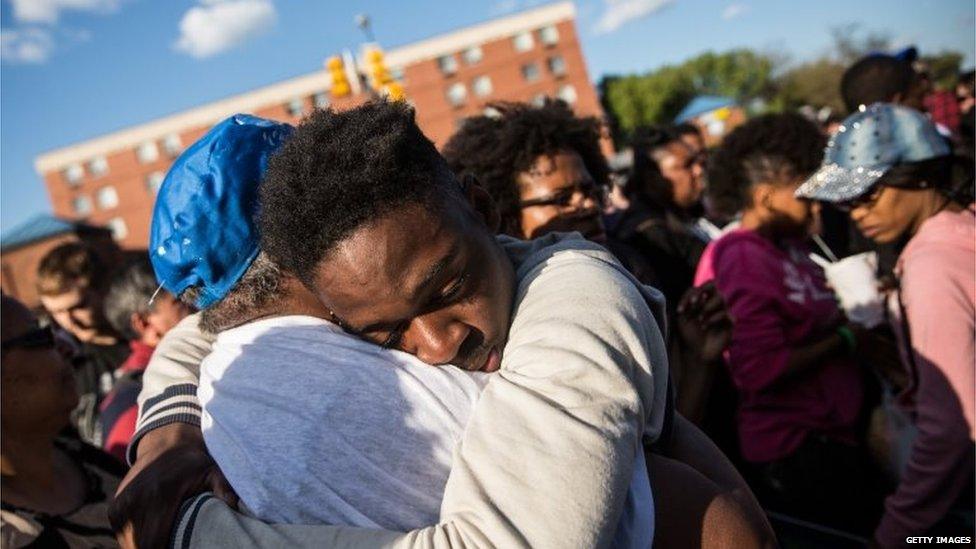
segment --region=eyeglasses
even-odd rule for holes
[[[5,352],[14,348],[36,349],[45,348],[55,349],[55,338],[53,330],[51,326],[47,326],[33,329],[21,335],[0,343],[0,351]]]
[[[591,198],[601,204],[605,193],[603,187],[591,182],[586,182],[575,186],[568,187],[554,193],[540,197],[519,201],[519,207],[523,209],[531,207],[542,206],[556,206],[562,208],[568,208],[574,204],[577,193],[581,193],[584,199]]]
[[[860,195],[850,200],[838,203],[836,205],[839,210],[847,212],[863,207],[871,207],[877,202],[884,188],[882,185],[875,183]]]

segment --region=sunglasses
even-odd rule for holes
[[[839,210],[847,212],[863,207],[871,207],[877,202],[884,188],[881,184],[875,183],[860,195],[850,200],[835,204]]]
[[[567,188],[552,194],[537,198],[524,200],[519,202],[519,207],[522,209],[539,206],[556,206],[562,208],[567,208],[574,204],[577,192],[582,193],[584,198],[592,198],[602,203],[606,191],[603,187],[593,183],[585,183],[577,186]]]
[[[55,336],[51,326],[35,328],[21,335],[0,343],[0,351],[5,352],[14,348],[35,349],[47,348],[50,349],[55,349]]]

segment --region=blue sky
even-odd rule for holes
[[[41,179],[33,170],[33,158],[39,153],[317,69],[326,57],[362,41],[353,17],[362,11],[371,15],[377,41],[389,48],[543,3],[537,0],[417,0],[413,1],[377,0],[335,2],[277,0],[0,0],[0,231],[50,207]],[[972,0],[923,0],[905,1],[865,0],[577,0],[578,26],[591,78],[595,81],[605,74],[646,71],[708,50],[719,51],[745,46],[789,56],[794,62],[816,57],[829,49],[831,28],[851,23],[890,35],[896,45],[915,43],[925,52],[950,48],[967,53],[966,66],[974,63],[974,6]]]

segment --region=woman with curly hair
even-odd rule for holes
[[[860,331],[848,325],[820,268],[809,259],[805,239],[817,229],[817,204],[793,196],[800,184],[817,169],[824,141],[816,125],[797,114],[777,114],[755,118],[731,133],[714,155],[708,176],[713,203],[727,211],[741,211],[741,227],[710,244],[699,265],[695,283],[713,281],[728,305],[735,324],[726,358],[739,401],[737,428],[742,457],[757,470],[758,491],[775,510],[788,511],[816,521],[866,533],[877,516],[880,498],[873,486],[870,463],[862,444],[858,426],[864,400],[864,381],[857,365]]]

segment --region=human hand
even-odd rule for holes
[[[682,297],[677,308],[676,324],[678,336],[681,340],[682,347],[686,349],[697,349],[700,359],[705,362],[717,360],[730,343],[732,334],[732,321],[724,301],[711,281],[699,287],[688,290]]]
[[[233,507],[237,506],[238,498],[206,449],[199,426],[180,423],[174,423],[156,429],[144,435],[139,444],[139,454],[133,467],[123,479],[109,508],[109,519],[120,545],[127,549],[163,548],[167,546],[181,506],[188,498],[210,490]]]

